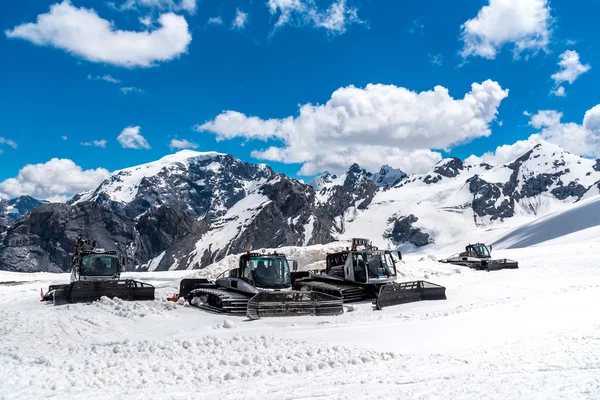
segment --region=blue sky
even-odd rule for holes
[[[340,172],[355,161],[371,170],[384,162],[411,172],[422,172],[443,156],[483,156],[476,161],[503,162],[539,140],[549,140],[581,155],[600,156],[600,109],[596,109],[600,76],[595,70],[600,56],[596,22],[600,4],[581,0],[477,0],[449,1],[256,0],[248,1],[140,0],[90,1],[11,0],[0,3],[0,84],[0,195],[29,194],[54,199],[94,185],[110,171],[150,161],[177,150],[168,145],[186,146],[185,140],[197,146],[196,151],[222,151],[251,162],[268,162],[274,169],[304,179],[326,169]],[[483,89],[473,89],[473,104],[461,100],[474,84],[487,82]],[[427,95],[436,85],[447,89],[448,94]],[[319,105],[299,117],[299,105]],[[52,158],[71,160],[60,165],[47,165]],[[327,106],[333,92],[341,88],[338,99]],[[348,115],[357,104],[359,117]],[[382,84],[367,91],[367,84]],[[357,90],[343,90],[353,84]],[[68,26],[79,25],[78,32]]]

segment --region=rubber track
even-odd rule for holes
[[[245,315],[246,313],[250,296],[240,293],[219,289],[208,289],[200,288],[191,291],[187,299],[190,304],[202,309],[213,312],[219,313],[240,314]],[[208,295],[208,301],[201,304],[194,304],[193,298],[202,296],[203,295]]]

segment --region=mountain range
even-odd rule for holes
[[[600,162],[571,154],[552,144],[541,143],[511,162],[499,165],[468,165],[456,157],[442,160],[427,173],[408,175],[387,165],[374,174],[355,164],[339,176],[325,172],[306,184],[274,171],[268,165],[245,163],[227,154],[184,150],[164,157],[157,161],[117,171],[94,190],[76,195],[65,204],[45,204],[29,197],[0,202],[0,269],[20,271],[64,271],[68,269],[71,247],[78,236],[94,237],[104,247],[117,250],[128,257],[128,269],[147,270],[164,270],[202,268],[231,254],[253,249],[321,244],[354,237],[368,237],[379,245],[411,251],[433,245],[440,246],[458,243],[465,235],[544,215],[600,193]]]

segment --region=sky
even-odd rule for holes
[[[541,141],[553,142],[581,156],[600,157],[599,43],[596,26],[600,3],[581,0],[440,0],[414,1],[352,0],[7,0],[0,2],[0,198],[27,195],[58,202],[77,192],[94,188],[113,171],[151,161],[182,149],[229,153],[247,162],[270,164],[276,171],[304,180],[324,171],[341,174],[354,162],[375,173],[384,163],[409,173],[424,173],[444,157],[454,156],[471,162],[505,163],[517,157]]]

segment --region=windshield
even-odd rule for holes
[[[395,266],[392,257],[390,253],[386,251],[386,252],[369,253],[365,254],[367,262],[369,273],[369,278],[379,278],[384,277],[395,276],[396,274]]]
[[[489,258],[490,256],[490,254],[487,247],[485,245],[481,244],[477,245],[474,245],[475,252],[477,253],[480,258]]]
[[[118,258],[114,255],[110,255],[90,254],[88,255],[84,255],[81,262],[81,275],[94,276],[110,276],[115,275],[118,271]]]
[[[289,264],[284,258],[264,257],[250,259],[244,269],[243,276],[253,282],[258,287],[271,289],[286,288],[291,286],[291,278]]]

